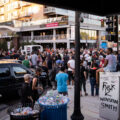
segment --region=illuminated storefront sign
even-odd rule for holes
[[[54,23],[52,23],[46,24],[46,27],[54,27],[58,26],[58,23],[56,22]]]

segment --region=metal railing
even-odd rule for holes
[[[22,35],[21,40],[25,41],[24,40],[28,41],[31,40],[31,36],[23,36]]]
[[[33,40],[56,40],[54,39],[59,40],[67,39],[67,34],[57,34],[56,36],[50,35],[45,35],[37,36],[33,36]],[[22,36],[22,38],[20,39],[25,40],[31,40],[31,36]]]
[[[56,12],[55,8],[53,7],[46,7],[48,8],[44,8],[44,13],[47,13]]]
[[[57,34],[56,36],[56,40],[57,40],[60,39],[58,40],[63,39],[67,39],[67,34]]]
[[[45,35],[41,36],[34,36],[33,39],[36,40],[53,40],[53,35]]]

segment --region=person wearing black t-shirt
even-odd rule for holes
[[[21,100],[23,107],[25,107],[29,106],[30,107],[31,106],[32,108],[33,103],[32,94],[32,90],[30,86],[30,77],[32,77],[28,74],[25,74],[24,77],[24,81],[25,81],[23,85],[22,84],[21,95]]]
[[[96,95],[98,95],[98,91],[99,89],[97,85],[96,84],[96,71],[98,68],[98,66],[95,62],[92,67],[90,69],[90,77],[91,91],[91,96],[94,96],[94,90],[96,86]]]
[[[80,94],[82,97],[82,85],[84,90],[85,96],[87,96],[88,95],[86,91],[86,86],[87,74],[84,66],[83,65],[83,61],[80,61]]]
[[[36,70],[36,74],[33,79],[32,84],[32,91],[33,103],[35,103],[35,102],[39,97],[39,93],[38,92],[39,90],[43,90],[44,89],[40,86],[39,85],[40,82],[39,79],[40,76],[42,71],[41,68],[37,68]]]

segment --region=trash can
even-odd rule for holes
[[[9,110],[7,111],[10,116],[10,120],[38,120],[39,119],[40,120],[40,114],[43,110],[42,107],[41,109],[39,105],[35,105],[33,111],[32,108],[28,107],[23,107],[22,104],[18,104],[16,105],[11,106],[7,109]],[[21,111],[26,109],[30,109],[31,110],[29,114],[29,112],[27,113],[28,112],[24,112],[24,114],[20,114],[20,112],[23,112]]]
[[[41,105],[44,109],[44,110],[42,113],[41,111],[40,120],[67,120],[67,104],[57,105],[44,105],[40,104],[40,107]]]
[[[56,91],[51,91],[53,90],[49,91],[48,91],[46,95],[43,96],[38,99],[38,103],[40,106],[41,107],[45,110],[41,112],[41,114],[40,119],[43,120],[67,120],[67,105],[69,101],[69,98],[66,96],[64,96],[60,94]]]

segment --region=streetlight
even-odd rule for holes
[[[74,111],[71,117],[72,120],[83,120],[84,118],[81,112],[80,103],[80,22],[79,20],[80,14],[77,10],[75,13],[75,86],[74,90],[75,88],[74,93]]]

